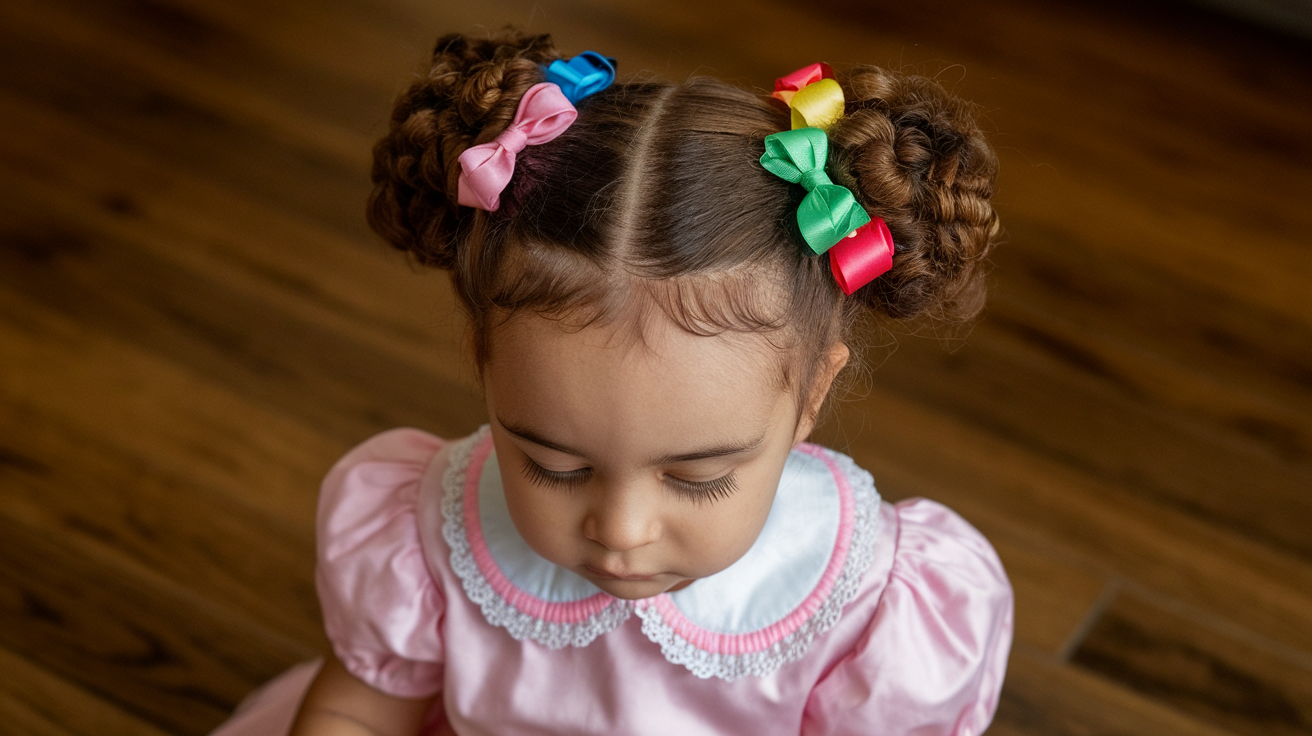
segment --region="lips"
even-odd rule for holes
[[[656,575],[642,575],[622,574],[601,569],[588,565],[583,566],[590,572],[599,577],[610,579],[625,581],[645,581],[653,579]]]

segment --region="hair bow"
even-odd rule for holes
[[[511,125],[491,142],[470,147],[458,158],[462,171],[458,180],[458,204],[495,212],[499,207],[499,197],[511,179],[514,171],[516,155],[528,145],[539,145],[555,139],[571,125],[577,117],[577,111],[555,83],[543,83],[535,84],[523,95]]]
[[[765,151],[760,160],[762,166],[771,173],[789,182],[800,184],[809,192],[798,207],[797,220],[803,237],[815,254],[822,254],[854,230],[870,221],[870,217],[847,188],[834,184],[825,171],[828,149],[828,139],[824,131],[813,126],[774,134],[765,138]]]
[[[801,68],[776,80],[772,96],[788,104],[795,93],[807,86],[823,79],[834,79],[835,75],[829,65],[823,62],[817,62]]]
[[[848,296],[891,269],[894,245],[890,231],[882,218],[875,218],[870,222],[856,229],[842,239],[828,251],[832,273],[839,286]]]
[[[791,109],[791,128],[796,129],[808,127],[827,129],[844,114],[845,100],[841,87],[835,79],[831,68],[827,63],[819,62],[804,67],[777,79],[772,96],[788,104]]]
[[[616,60],[593,51],[586,51],[567,61],[557,59],[546,68],[546,81],[559,85],[570,102],[576,104],[586,97],[601,91],[610,85],[615,78]]]

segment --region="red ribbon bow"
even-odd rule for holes
[[[832,273],[845,294],[849,296],[860,288],[891,269],[894,250],[893,239],[884,219],[876,217],[841,240],[828,251]]]
[[[827,63],[817,62],[801,68],[776,80],[772,96],[788,104],[794,94],[807,86],[823,79],[835,79],[833,70]]]

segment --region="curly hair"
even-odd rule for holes
[[[999,221],[990,204],[998,165],[969,104],[953,97],[932,79],[861,65],[838,75],[846,98],[845,116],[829,130],[832,178],[851,189],[870,214],[886,220],[896,244],[892,270],[845,298],[823,259],[806,254],[793,216],[804,192],[765,171],[759,163],[766,135],[790,128],[787,108],[771,98],[714,79],[694,78],[679,84],[638,80],[613,86],[580,102],[578,120],[556,140],[520,152],[514,176],[494,213],[457,205],[458,157],[467,147],[491,140],[508,126],[526,89],[544,80],[543,66],[560,57],[548,35],[524,35],[509,29],[485,40],[452,34],[437,40],[429,71],[399,96],[387,133],[375,146],[368,220],[375,232],[421,264],[449,270],[473,329],[476,363],[488,360],[489,337],[499,321],[523,310],[590,323],[654,304],[682,328],[700,335],[728,330],[770,331],[776,344],[813,356],[844,339],[863,311],[897,318],[971,319],[983,306],[983,261],[999,233]],[[805,384],[815,367],[802,360],[798,377]]]

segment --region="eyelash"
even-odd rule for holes
[[[591,468],[583,468],[567,472],[550,471],[542,467],[531,459],[526,457],[524,464],[524,471],[534,483],[550,488],[571,488],[585,482],[591,474]]]
[[[679,495],[696,502],[714,502],[726,498],[737,491],[735,474],[731,472],[723,476],[709,481],[695,482],[667,476],[667,480]],[[542,467],[530,458],[525,458],[524,471],[532,482],[550,488],[572,488],[585,482],[591,475],[591,468],[583,468],[565,472],[551,471]]]

